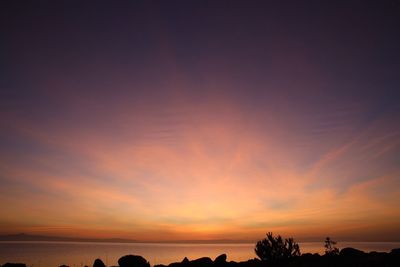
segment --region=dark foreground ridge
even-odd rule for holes
[[[358,267],[396,267],[400,266],[400,248],[394,249],[389,253],[383,252],[371,252],[367,253],[353,248],[343,248],[338,255],[323,255],[307,253],[297,256],[273,262],[269,261],[263,261],[256,258],[241,262],[227,261],[227,254],[222,254],[213,260],[208,257],[204,257],[193,260],[190,260],[185,257],[181,262],[177,262],[166,265],[154,265],[154,267],[270,267],[313,267],[322,266],[327,267],[331,266]],[[121,257],[118,261],[119,267],[150,267],[150,263],[146,259],[141,256],[135,255],[128,255]],[[5,263],[2,267],[26,267],[26,264],[20,263]],[[101,259],[96,259],[93,264],[93,267],[106,267]],[[62,265],[58,267],[68,267],[70,266]]]

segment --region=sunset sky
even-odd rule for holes
[[[330,235],[336,240],[367,241],[400,241],[400,3],[395,1],[200,1],[99,1],[95,4],[51,0],[47,5],[32,1],[1,1],[0,9],[0,234],[22,233],[76,237],[129,238],[146,241],[231,239],[252,241],[262,238],[269,231],[302,240],[320,240]]]

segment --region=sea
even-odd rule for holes
[[[26,241],[0,241],[0,266],[7,262],[18,263],[24,263],[29,267],[57,267],[61,265],[67,265],[71,267],[77,267],[92,266],[95,259],[99,258],[108,266],[117,266],[119,257],[130,254],[140,255],[147,259],[152,266],[158,264],[168,264],[174,262],[181,262],[185,256],[190,260],[206,256],[213,259],[219,255],[225,253],[228,261],[243,261],[255,258],[254,248],[255,244],[194,244],[154,243],[116,243],[94,242],[68,242]],[[400,242],[338,242],[338,248],[351,247],[368,252],[372,251],[389,252],[394,248],[400,248]],[[323,253],[324,249],[324,242],[299,242],[300,248],[302,253]]]

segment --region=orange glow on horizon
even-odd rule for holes
[[[61,151],[78,156],[75,160],[83,163],[83,171],[65,168],[52,158],[48,156],[31,158],[39,168],[26,167],[22,169],[10,163],[2,166],[6,174],[26,183],[31,188],[46,193],[42,195],[28,189],[24,194],[33,206],[26,205],[25,199],[16,200],[12,196],[2,195],[2,213],[5,220],[3,231],[73,236],[108,237],[121,237],[142,240],[174,240],[215,239],[255,240],[269,231],[292,234],[297,237],[306,239],[331,233],[336,236],[350,236],[354,239],[360,238],[356,231],[361,226],[369,230],[385,228],[396,230],[397,225],[386,226],[387,222],[399,219],[400,214],[397,208],[398,192],[392,188],[399,188],[398,173],[389,173],[371,180],[352,183],[340,190],[318,184],[322,180],[342,170],[335,165],[356,153],[358,148],[370,143],[369,132],[361,135],[342,147],[332,149],[313,162],[308,168],[304,168],[286,143],[286,137],[277,126],[268,127],[268,136],[258,132],[250,120],[246,129],[237,121],[230,118],[240,118],[230,109],[210,122],[208,113],[189,120],[197,123],[173,133],[180,137],[170,142],[159,136],[155,139],[150,136],[138,141],[128,138],[117,143],[109,141],[110,136],[80,131],[61,133],[43,132],[30,125],[25,134],[30,138]],[[347,173],[363,172],[362,166],[348,167]],[[153,126],[143,126],[142,131],[151,132]],[[48,171],[50,167],[58,168],[57,174]],[[127,134],[135,129],[125,128]]]

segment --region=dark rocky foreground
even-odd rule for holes
[[[394,249],[389,253],[383,252],[372,252],[368,253],[352,248],[345,248],[340,251],[339,255],[323,255],[306,253],[298,256],[273,262],[262,261],[258,259],[251,259],[247,261],[240,262],[228,261],[226,254],[222,254],[213,260],[208,257],[204,257],[193,260],[189,260],[185,257],[182,262],[177,262],[166,265],[156,265],[153,267],[270,267],[318,267],[342,266],[349,267],[400,267],[400,248]],[[133,255],[127,255],[122,257],[118,261],[119,267],[150,267],[150,263],[141,256]],[[22,263],[5,263],[2,267],[27,267]],[[107,267],[100,259],[96,259],[93,264],[93,267]],[[59,267],[69,267],[64,264]]]

